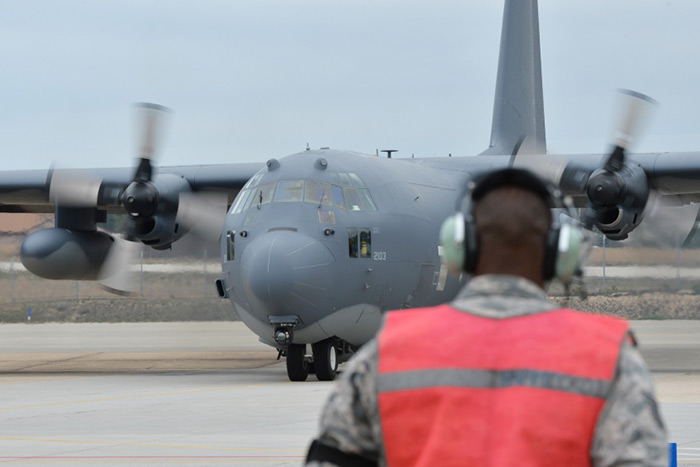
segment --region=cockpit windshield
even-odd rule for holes
[[[369,191],[356,173],[331,173],[331,183],[322,182],[311,180],[281,180],[274,182],[260,184],[263,174],[257,174],[248,181],[235,200],[230,211],[233,214],[244,212],[253,207],[259,206],[270,203],[302,202],[352,211],[376,211],[377,209]]]
[[[311,181],[305,181],[305,201],[311,203],[322,205],[330,206],[332,205],[331,186],[327,183]]]

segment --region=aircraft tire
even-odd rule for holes
[[[288,376],[291,381],[304,381],[307,379],[309,372],[309,365],[305,358],[306,348],[306,344],[289,344],[287,351],[286,364]]]
[[[336,375],[338,366],[336,350],[333,344],[333,340],[329,338],[312,345],[316,375],[319,381],[333,381]]]

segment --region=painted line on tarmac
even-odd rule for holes
[[[86,399],[71,401],[67,401],[39,404],[35,404],[18,406],[0,407],[0,411],[6,411],[46,407],[50,407],[79,404],[86,403],[103,402],[162,397],[186,395],[226,391],[241,389],[245,389],[278,386],[283,385],[294,384],[291,382],[282,383],[259,384],[235,386],[220,388],[201,389],[177,392],[171,392],[148,394],[142,394],[126,396],[118,396],[105,398],[91,399]]]
[[[672,279],[680,278],[683,279],[700,279],[700,268],[682,267],[677,268],[672,266],[656,265],[658,266],[607,266],[604,268],[600,266],[592,266],[584,267],[584,273],[583,277],[601,277],[626,279],[639,278]]]
[[[584,277],[637,278],[673,279],[678,277],[688,279],[700,279],[700,268],[688,267],[677,267],[670,265],[664,265],[644,266],[631,265],[627,266],[584,266]],[[179,262],[175,263],[143,263],[143,273],[177,274],[182,273],[197,273],[219,271],[221,266],[221,262],[196,262],[190,263]],[[0,261],[0,272],[26,272],[24,266],[19,262]],[[136,272],[140,271],[141,265],[133,265],[132,270]]]
[[[293,461],[293,465],[298,465],[306,456],[298,456],[169,456],[94,456],[73,457],[59,456],[54,457],[48,456],[29,456],[25,457],[15,456],[0,456],[0,462],[20,462],[24,465],[29,464],[87,464],[91,465],[100,464],[113,464],[117,462],[121,464],[142,464],[147,461],[149,465],[168,464],[225,464],[265,464],[284,465]]]
[[[303,450],[290,448],[246,447],[206,446],[194,445],[134,442],[120,442],[77,440],[22,437],[0,437],[0,441],[22,441],[35,443],[83,445],[115,447],[139,447],[172,448],[198,450],[211,450],[243,452],[254,451],[289,453],[299,453]],[[229,456],[232,457],[287,457],[285,456],[274,456],[256,455],[252,454],[250,455]],[[28,458],[41,458],[47,456],[25,456]],[[0,460],[6,457],[22,457],[20,456],[0,456]],[[134,457],[150,457],[148,456],[124,456],[129,458]],[[204,456],[207,457],[230,457],[228,456]],[[195,457],[193,456],[172,456],[175,457]],[[151,456],[154,457],[169,457],[167,456]],[[107,457],[120,457],[118,456],[104,456]]]

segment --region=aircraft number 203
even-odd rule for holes
[[[375,251],[373,254],[373,260],[378,261],[385,261],[387,258],[387,253],[384,251]]]

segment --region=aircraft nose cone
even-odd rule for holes
[[[303,321],[312,322],[315,312],[327,309],[329,302],[328,294],[334,279],[333,256],[325,246],[307,235],[289,231],[277,231],[266,233],[255,239],[244,249],[241,260],[246,294],[250,300],[257,302],[257,307],[265,310],[268,315],[298,315]]]

